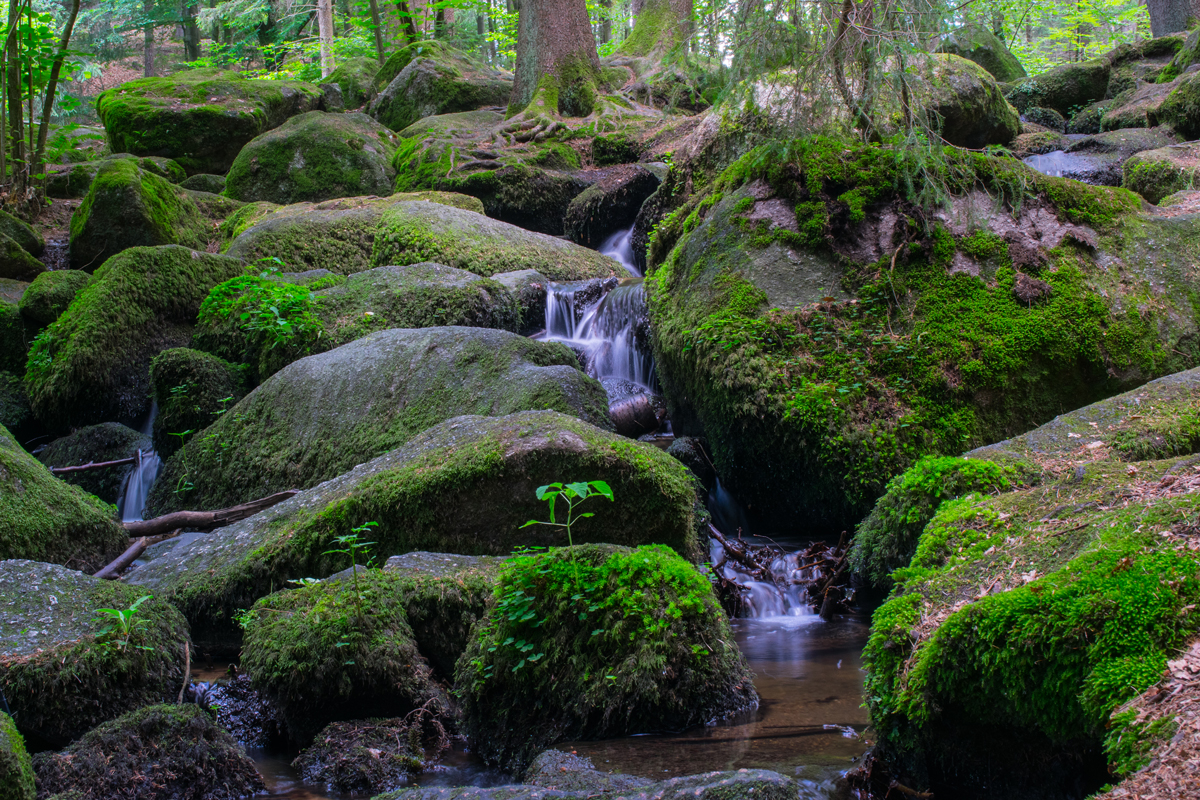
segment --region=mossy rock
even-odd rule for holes
[[[607,397],[598,382],[579,371],[576,356],[562,344],[533,341],[505,331],[460,326],[380,331],[334,350],[295,361],[261,385],[207,429],[203,441],[193,441],[166,462],[147,505],[156,514],[174,510],[223,508],[287,489],[306,489],[402,445],[427,428],[464,413],[499,417],[519,411],[548,408],[610,428]],[[177,494],[174,490],[185,477],[193,488]]]
[[[86,197],[71,219],[69,252],[72,268],[93,272],[111,257],[131,247],[178,244],[203,250],[218,237],[214,231],[214,223],[238,207],[238,202],[181,189],[162,178],[142,170],[131,160],[117,160],[101,167]]]
[[[1173,83],[1174,87],[1159,106],[1156,115],[1156,123],[1170,125],[1185,139],[1192,140],[1200,137],[1200,73],[1195,71],[1181,76]]]
[[[0,520],[0,559],[20,558],[71,565],[93,571],[99,569],[128,545],[128,536],[114,520],[114,508],[80,489],[56,478],[49,470],[23,449],[6,429],[0,428]]]
[[[31,255],[14,240],[4,234],[0,234],[0,277],[8,279],[29,282],[48,269],[41,261]]]
[[[354,579],[329,580],[275,593],[255,603],[246,622],[240,667],[251,676],[254,686],[267,694],[280,709],[292,739],[303,747],[311,743],[314,736],[330,722],[364,718],[370,715],[401,717],[425,705],[436,716],[448,715],[449,703],[415,644],[400,594],[392,590],[397,578],[381,571],[358,570]]]
[[[1185,72],[1187,68],[1200,60],[1200,31],[1192,30],[1179,42],[1177,38],[1180,34],[1170,37],[1161,37],[1167,41],[1175,40],[1173,44],[1176,48],[1171,60],[1161,71],[1156,80],[1160,83],[1170,83]],[[1151,42],[1158,42],[1157,38]]]
[[[43,237],[32,226],[20,219],[4,211],[0,211],[0,233],[8,237],[29,254],[34,257],[40,256],[44,252],[45,243]]]
[[[236,72],[213,69],[192,69],[164,77],[138,79],[101,93],[95,104],[113,150],[143,156],[163,156],[175,159],[190,174],[227,172],[241,147],[262,133],[282,124],[289,117],[319,108],[322,96],[319,87],[298,81],[250,80]]]
[[[301,281],[312,290],[283,290],[299,304],[295,309],[282,308],[280,316],[313,318],[310,330],[282,344],[261,329],[258,319],[264,307],[281,309],[277,278],[240,278],[217,287],[202,308],[195,341],[199,347],[250,366],[250,371],[257,382],[265,379],[301,356],[327,351],[385,329],[460,326],[501,329],[519,333],[521,310],[513,293],[497,281],[439,264],[425,263],[402,266],[379,267],[345,277],[330,274]]]
[[[93,279],[90,274],[81,270],[56,270],[42,273],[36,277],[25,291],[18,304],[22,317],[31,325],[37,328],[44,328],[57,320],[78,294]]]
[[[374,78],[380,70],[380,64],[375,58],[357,57],[340,62],[332,73],[321,80],[318,85],[325,84],[336,84],[340,90],[344,107],[349,110],[356,110],[367,104],[375,95]]]
[[[370,719],[331,723],[317,734],[311,746],[302,751],[291,764],[306,783],[328,786],[337,792],[350,793],[363,797],[395,789],[406,784],[425,767],[424,752],[421,746],[421,726],[401,718]]]
[[[226,183],[226,176],[203,173],[198,173],[187,178],[180,183],[181,188],[213,194],[220,194],[224,191]]]
[[[200,304],[214,285],[243,273],[242,261],[224,256],[207,254],[177,246],[131,248],[106,261],[63,314],[40,335],[38,348],[26,373],[27,388],[35,414],[46,425],[56,428],[84,425],[112,419],[136,420],[148,409],[150,393],[149,372],[151,358],[163,350],[189,344]]]
[[[380,78],[388,76],[403,63],[370,103],[368,113],[382,124],[394,131],[400,131],[422,118],[441,114],[473,110],[486,106],[505,106],[512,92],[512,79],[509,74],[496,70],[464,53],[437,40],[412,43],[391,57],[380,70]]]
[[[241,201],[266,201],[283,205],[365,195],[391,195],[395,174],[391,162],[395,149],[395,135],[365,115],[357,113],[334,114],[314,110],[291,118],[278,127],[255,138],[239,152],[227,176],[224,194]]]
[[[1071,116],[1075,109],[1103,99],[1106,94],[1111,72],[1111,63],[1103,57],[1083,62],[1066,64],[1016,82],[1009,91],[1007,98],[1020,111],[1035,106],[1053,108],[1065,117]]]
[[[38,452],[37,459],[47,467],[64,467],[118,460],[136,456],[139,450],[148,452],[153,448],[149,437],[120,423],[110,422],[81,428],[64,437],[55,440]],[[134,469],[134,465],[66,474],[62,479],[109,504],[116,504],[120,498],[125,479]]]
[[[7,428],[18,441],[26,441],[37,427],[21,378],[10,372],[0,371],[0,426]]]
[[[529,269],[496,274],[492,276],[495,281],[508,289],[515,296],[520,312],[520,324],[516,332],[525,335],[529,335],[545,327],[548,278],[535,270]]]
[[[788,165],[754,166],[761,154],[752,152],[658,226],[646,285],[656,363],[677,435],[705,435],[722,484],[767,525],[805,524],[835,535],[863,518],[890,481],[924,455],[951,455],[1043,423],[1055,415],[1198,362],[1190,273],[1200,262],[1195,218],[1140,215],[1141,199],[1129,192],[1044,176],[1011,159],[946,151],[967,182],[951,186],[954,198],[919,242],[905,238],[906,224],[888,212],[897,180],[889,151],[816,138],[799,141]],[[1033,278],[1047,285],[1036,298],[1023,294]],[[994,196],[1022,197],[998,211]],[[773,500],[782,492],[796,498],[783,509]]]
[[[1151,203],[1157,204],[1170,194],[1194,188],[1197,171],[1200,166],[1200,145],[1186,143],[1138,152],[1124,163],[1122,169],[1124,187],[1139,194]]]
[[[676,553],[659,544],[632,549],[593,545],[555,549],[548,553],[515,557],[500,571],[495,604],[478,627],[456,670],[456,686],[463,706],[464,726],[473,750],[491,765],[515,772],[523,770],[544,747],[562,740],[607,738],[635,733],[675,731],[755,708],[758,700],[745,660],[735,644],[709,580]]]
[[[5,370],[20,375],[24,373],[26,356],[33,334],[23,319],[19,309],[19,302],[30,284],[10,279],[0,278],[0,370]]]
[[[987,71],[999,82],[1012,82],[1026,77],[1027,73],[1018,60],[999,39],[990,31],[978,24],[969,24],[941,36],[936,51],[959,56],[975,63]]]
[[[617,231],[631,226],[639,210],[647,198],[658,188],[659,179],[651,172],[638,164],[605,169],[601,179],[574,198],[568,207],[563,223],[565,236],[572,241],[589,248],[599,248],[607,238]]]
[[[47,193],[48,197],[69,199],[85,197],[100,170],[116,161],[130,161],[144,171],[158,176],[173,184],[185,184],[186,173],[178,163],[169,158],[148,156],[140,157],[127,153],[120,153],[92,161],[83,162],[64,170],[52,172],[47,179]],[[183,188],[195,189],[200,187],[187,186]]]
[[[1066,153],[1079,157],[1070,171],[1064,170],[1063,176],[1100,186],[1121,186],[1123,181],[1123,165],[1133,156],[1144,151],[1154,151],[1174,144],[1179,140],[1166,128],[1125,128],[1096,134],[1070,142],[1064,149]]]
[[[180,800],[237,800],[262,792],[266,788],[252,760],[228,732],[221,728],[206,710],[197,705],[160,704],[138,709],[101,725],[59,753],[40,753],[35,759],[40,794],[80,792],[82,798],[129,798],[133,800],[157,800],[170,797]]]
[[[1010,152],[1018,159],[1024,159],[1031,155],[1039,155],[1065,149],[1071,142],[1059,131],[1041,130],[1020,134],[1009,147]]]
[[[0,711],[0,800],[36,800],[35,778],[30,757],[26,750],[24,740],[10,717]]]
[[[536,487],[571,477],[608,481],[619,501],[574,527],[574,541],[608,541],[622,544],[663,543],[696,560],[700,551],[692,527],[694,493],[686,469],[653,446],[625,439],[576,419],[551,411],[527,411],[503,417],[462,416],[434,426],[405,444],[251,518],[227,527],[222,535],[177,545],[128,575],[129,582],[171,598],[190,618],[196,639],[216,647],[236,647],[238,635],[231,615],[293,579],[326,576],[345,565],[345,560],[325,554],[334,538],[368,521],[380,523],[369,530],[376,559],[417,550],[503,556],[518,546],[560,544],[561,536],[547,527],[520,528],[526,521],[545,516],[545,506],[534,497]]]
[[[102,580],[56,565],[24,560],[0,561],[0,592],[6,612],[0,619],[0,684],[21,733],[59,748],[100,724],[136,708],[156,703],[174,702],[184,681],[185,644],[189,642],[187,622],[172,606],[156,597],[142,602],[133,618],[139,622],[125,647],[96,609],[128,609],[146,593],[118,582]]]
[[[1040,107],[1032,107],[1025,110],[1022,116],[1025,121],[1048,128],[1059,133],[1065,131],[1067,123],[1065,118],[1057,111],[1053,109]]]
[[[1143,83],[1136,84],[1133,89],[1113,98],[1111,102],[1104,105],[1100,117],[1100,126],[1102,130],[1115,130],[1123,128],[1153,127],[1160,124],[1160,113],[1163,104],[1174,88],[1174,84]]]
[[[1021,458],[1037,467],[1039,485],[968,495],[943,503],[921,533],[911,564],[891,574],[897,588],[875,615],[864,658],[868,667],[867,704],[894,777],[910,787],[966,797],[987,786],[988,796],[1011,797],[1094,791],[1111,779],[1106,765],[1119,761],[1117,737],[1105,736],[1114,710],[1159,680],[1170,657],[1200,630],[1200,577],[1196,573],[1194,457],[1177,458],[1200,450],[1200,409],[1196,401],[1200,370],[1191,370],[1061,417],[1029,433],[967,454],[970,461]]]
[[[1070,115],[1066,128],[1066,133],[1074,135],[1092,135],[1100,133],[1103,128],[1102,121],[1105,114],[1121,100],[1102,100],[1080,108]]]
[[[153,427],[153,448],[164,460],[176,452],[185,442],[208,427],[246,394],[244,369],[211,354],[186,348],[172,348],[159,353],[150,363],[150,382],[158,411]],[[178,435],[190,431],[188,436]]]
[[[944,140],[960,147],[980,148],[993,144],[1007,144],[1019,134],[1021,129],[1019,113],[1008,102],[994,79],[984,68],[959,56],[948,54],[935,54],[917,81],[917,92],[925,95],[923,102],[937,125]]]

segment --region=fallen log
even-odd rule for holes
[[[150,520],[125,522],[122,525],[131,536],[151,536],[164,533],[175,529],[187,529],[206,532],[246,518],[286,500],[295,495],[298,490],[289,490],[228,508],[212,511],[183,511],[173,512]]]
[[[104,462],[90,462],[86,464],[76,466],[60,467],[50,467],[51,474],[59,475],[134,464],[138,459],[136,456],[127,458]]]
[[[128,548],[118,558],[94,574],[96,578],[111,580],[117,579],[123,571],[131,565],[145,550],[150,543],[145,536],[132,542]]]

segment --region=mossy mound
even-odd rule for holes
[[[152,357],[163,350],[189,344],[200,304],[214,285],[243,273],[242,261],[224,256],[206,254],[178,246],[130,248],[105,262],[58,320],[40,333],[26,370],[26,384],[35,415],[48,426],[63,428],[114,419],[135,420],[148,408],[150,392],[149,369]]]
[[[7,429],[19,441],[26,441],[36,425],[21,378],[10,372],[0,371],[0,425]]]
[[[57,320],[78,294],[93,279],[90,274],[81,270],[56,270],[41,273],[33,280],[23,294],[18,304],[21,314],[28,323],[37,328],[44,328]]]
[[[331,74],[322,79],[319,84],[336,84],[340,91],[344,107],[349,110],[356,110],[367,104],[375,95],[374,78],[380,70],[380,63],[373,58],[359,57],[340,62]]]
[[[558,780],[528,785],[512,785],[492,787],[463,786],[450,788],[440,787],[410,787],[377,796],[371,800],[730,800],[734,798],[754,798],[758,800],[794,800],[799,790],[795,781],[781,774],[765,770],[741,769],[734,772],[712,772],[670,779],[636,788],[638,779],[633,776],[615,776],[609,773],[596,773],[583,780],[584,789],[565,786],[572,774],[559,772]]]
[[[607,396],[598,382],[579,371],[575,355],[561,344],[534,341],[505,331],[462,327],[384,330],[336,349],[296,361],[265,382],[208,428],[203,439],[191,442],[165,464],[147,505],[156,514],[174,510],[223,508],[287,489],[306,489],[402,445],[427,428],[464,413],[499,417],[520,411],[549,408],[609,428]],[[182,481],[192,486],[176,493]]]
[[[127,546],[129,537],[113,519],[113,508],[72,485],[58,479],[23,449],[6,429],[0,428],[0,525],[0,559],[23,558],[70,565],[91,571],[98,569]]]
[[[1184,139],[1191,140],[1200,137],[1200,73],[1192,72],[1179,77],[1173,84],[1174,88],[1158,107],[1156,117],[1157,123],[1171,125]]]
[[[0,712],[0,800],[36,800],[35,778],[30,757],[26,750],[23,738],[8,715]]]
[[[72,268],[93,272],[111,257],[131,247],[178,244],[203,250],[214,240],[220,240],[215,224],[239,205],[236,201],[183,190],[152,174],[139,169],[131,159],[109,162],[99,170],[86,197],[71,219],[69,252]]]
[[[993,797],[1059,796],[1069,792],[1087,794],[1109,780],[1106,763],[1121,763],[1113,736],[1103,748],[1112,711],[1158,681],[1170,657],[1200,630],[1195,517],[1200,500],[1194,458],[1177,458],[1200,450],[1200,409],[1196,401],[1200,371],[1194,370],[1064,416],[1030,433],[968,454],[970,460],[1023,457],[1037,466],[1040,485],[993,495],[976,493],[943,503],[923,530],[910,565],[891,573],[897,588],[876,613],[864,659],[868,666],[867,701],[883,754],[902,783],[948,796],[968,796],[984,790]]]
[[[436,40],[413,43],[392,56],[380,70],[380,78],[395,72],[386,85],[380,86],[377,96],[371,101],[368,113],[382,124],[394,131],[400,131],[422,118],[441,114],[474,110],[484,106],[505,106],[512,92],[512,76],[492,68],[461,51]]]
[[[1174,84],[1161,84],[1138,82],[1134,87],[1114,97],[1111,102],[1101,105],[1100,127],[1104,130],[1112,130],[1135,127],[1152,127],[1160,124],[1160,114],[1163,103],[1174,88]]]
[[[945,141],[961,147],[980,148],[993,144],[1007,144],[1021,132],[1020,114],[1007,101],[998,85],[985,68],[956,55],[940,53],[932,56],[915,81],[916,92],[922,96],[926,107]]]
[[[523,335],[530,335],[545,327],[545,320],[548,278],[535,270],[529,269],[496,274],[492,277],[496,282],[509,289],[516,299],[520,312],[520,322],[517,332]]]
[[[1189,273],[1200,263],[1196,218],[1139,215],[1141,201],[1132,193],[1043,176],[1010,158],[948,151],[951,203],[929,217],[914,210],[892,187],[904,183],[890,149],[813,138],[796,142],[783,158],[756,151],[741,159],[657,228],[646,285],[656,362],[677,433],[706,436],[722,484],[768,524],[804,524],[836,534],[864,517],[889,480],[929,453],[950,455],[1033,427],[1062,412],[1200,362]],[[774,497],[794,497],[784,514]]]
[[[186,348],[173,348],[156,355],[150,364],[150,382],[158,409],[153,428],[153,449],[165,460],[194,436],[214,422],[245,395],[245,378],[243,369],[211,354]]]
[[[6,613],[0,619],[0,685],[21,733],[59,748],[101,723],[144,705],[175,701],[183,684],[187,622],[172,606],[156,598],[144,601],[133,616],[136,624],[127,644],[96,609],[127,610],[146,593],[115,581],[99,580],[61,566],[22,560],[0,561],[0,592]]]
[[[425,765],[424,754],[420,744],[420,729],[399,718],[373,719],[331,723],[317,734],[312,745],[303,751],[292,763],[302,779],[309,783],[328,786],[336,791],[366,796],[395,789],[409,782],[412,776],[421,772]]]
[[[29,284],[9,279],[0,278],[0,370],[6,370],[20,375],[24,373],[24,364],[32,335],[19,312],[19,303]]]
[[[242,201],[267,201],[282,205],[354,196],[391,194],[395,175],[391,162],[395,149],[395,135],[369,117],[358,113],[333,114],[320,111],[312,111],[292,118],[246,144],[238,154],[226,179],[224,195]]]
[[[31,281],[38,275],[47,269],[37,258],[44,251],[44,240],[30,225],[6,212],[0,211],[0,278],[22,281]]]
[[[18,246],[32,256],[36,257],[41,255],[45,246],[44,238],[29,224],[7,212],[0,211],[0,233],[16,242]]]
[[[1195,187],[1197,171],[1200,167],[1200,146],[1188,143],[1137,152],[1122,165],[1123,187],[1142,195],[1149,203],[1158,204],[1166,197],[1177,192],[1191,189]]]
[[[1062,65],[1015,83],[1007,94],[1007,99],[1020,111],[1035,106],[1052,108],[1067,118],[1076,109],[1105,98],[1111,73],[1111,62],[1106,58],[1097,58],[1087,61]]]
[[[559,740],[614,737],[634,733],[676,731],[758,706],[757,696],[742,654],[731,642],[733,637],[708,580],[676,553],[659,544],[631,549],[595,545],[556,549],[544,554],[516,556],[501,570],[492,606],[458,664],[455,683],[463,705],[464,726],[474,751],[488,763],[513,772],[524,769],[539,751]]]
[[[1051,130],[1061,133],[1065,131],[1067,123],[1064,117],[1054,109],[1039,107],[1032,107],[1025,110],[1022,116],[1025,122],[1040,125]]]
[[[449,713],[449,702],[432,678],[432,670],[418,651],[408,624],[401,596],[392,590],[396,578],[381,571],[357,570],[355,576],[315,583],[275,593],[256,602],[244,624],[244,639],[240,667],[250,675],[256,688],[267,693],[280,708],[292,739],[306,747],[317,733],[330,722],[364,718],[370,715],[401,717],[425,705],[436,717]]]
[[[959,56],[975,63],[987,71],[999,82],[1012,82],[1026,77],[1027,73],[1018,60],[998,38],[990,31],[978,24],[969,24],[941,36],[935,51]]]
[[[224,191],[226,183],[226,176],[204,173],[198,173],[187,178],[180,183],[181,188],[185,189],[213,194],[220,194]]]
[[[178,163],[169,158],[148,156],[140,157],[127,153],[119,153],[93,161],[84,162],[63,170],[52,173],[47,180],[47,195],[54,198],[81,198],[87,195],[96,176],[104,168],[117,161],[129,161],[142,170],[162,178],[170,183],[183,185],[187,174]],[[186,186],[183,188],[196,189],[201,188],[196,186]]]
[[[513,294],[497,281],[438,264],[424,263],[405,266],[386,266],[359,272],[344,279],[336,275],[244,277],[216,287],[202,308],[196,338],[197,346],[248,365],[256,380],[263,380],[298,358],[308,354],[324,352],[383,329],[445,326],[464,326],[519,331],[522,313]],[[277,309],[280,319],[294,321],[296,334],[283,342],[260,322],[264,312],[273,316]],[[292,286],[280,286],[280,280],[298,282]]]
[[[659,180],[652,172],[639,165],[627,165],[604,171],[600,180],[574,198],[569,205],[563,222],[565,235],[570,240],[589,248],[597,248],[616,231],[631,226],[642,204],[658,188]]]
[[[418,550],[486,555],[508,554],[516,546],[559,544],[562,536],[546,527],[520,528],[528,520],[545,516],[545,505],[534,497],[536,487],[564,479],[606,480],[619,500],[575,526],[575,541],[608,541],[623,544],[664,543],[694,559],[700,555],[692,528],[694,493],[686,469],[653,446],[624,439],[566,415],[540,410],[501,417],[459,417],[437,425],[398,448],[211,537],[177,546],[129,574],[130,582],[169,596],[190,617],[196,639],[227,646],[238,641],[231,615],[291,579],[327,576],[346,563],[325,553],[333,539],[366,522],[380,523],[369,531],[377,558]]]
[[[173,157],[189,173],[226,173],[240,148],[260,134],[283,123],[289,117],[319,108],[322,95],[319,87],[298,81],[250,80],[235,72],[212,69],[196,69],[179,72],[167,77],[138,79],[99,94],[95,104],[113,151],[141,155]]]
[[[104,800],[112,797],[133,800],[240,800],[266,790],[253,762],[231,736],[215,722],[205,710],[195,705],[159,705],[138,709],[99,726],[60,753],[40,753],[35,760],[40,795],[77,792],[81,800]]]
[[[37,460],[48,467],[76,466],[96,462],[114,461],[135,456],[139,450],[148,452],[153,448],[149,437],[124,425],[109,422],[77,429],[70,434],[53,441],[38,453]],[[125,479],[133,469],[133,464],[127,466],[65,474],[63,480],[82,489],[109,504],[117,504]]]

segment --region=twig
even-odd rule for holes
[[[186,689],[190,681],[190,644],[185,639],[185,667],[183,683],[179,693],[177,704],[182,705]]]
[[[133,464],[138,460],[136,456],[127,458],[104,462],[90,462],[86,464],[76,466],[60,467],[50,467],[51,473],[57,475],[73,473]]]

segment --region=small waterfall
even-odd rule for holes
[[[545,339],[553,341],[561,341],[583,356],[587,372],[605,384],[612,399],[619,395],[654,392],[656,381],[653,359],[645,342],[646,309],[643,278],[624,278],[593,302],[590,297],[596,292],[596,282],[551,283],[547,288],[546,323]]]
[[[817,562],[806,566],[803,551],[786,553],[779,549],[769,567],[770,582],[757,579],[742,565],[727,557],[722,545],[713,538],[710,545],[710,562],[721,577],[737,586],[741,593],[745,617],[757,619],[784,619],[799,624],[818,621],[821,617],[811,608],[806,587],[821,575]]]
[[[122,522],[139,521],[143,519],[142,513],[149,493],[162,465],[162,461],[154,450],[143,451],[139,450],[137,454],[137,462],[127,478],[118,509]],[[154,421],[157,415],[157,403],[153,402],[147,418],[139,428],[140,432],[148,436],[152,435]]]
[[[599,249],[600,254],[608,256],[619,262],[633,277],[642,277],[635,264],[632,242],[633,238],[633,226],[628,229],[618,231],[605,240]]]

